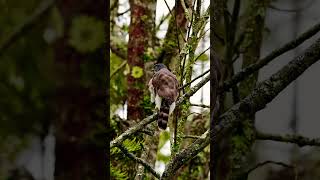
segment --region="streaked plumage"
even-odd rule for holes
[[[173,73],[169,71],[165,65],[161,64],[155,64],[155,72],[153,76],[150,80],[148,86],[149,86],[149,90],[151,93],[151,102],[155,102],[156,106],[156,107],[159,111],[158,116],[158,124],[159,128],[164,129],[166,129],[169,115],[172,113],[175,107],[175,102],[177,99],[179,93],[178,88],[178,82],[176,77]]]

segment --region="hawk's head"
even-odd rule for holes
[[[167,68],[164,64],[160,63],[156,64],[154,66],[154,71],[156,72],[160,70],[160,69]]]

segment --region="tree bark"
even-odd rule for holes
[[[130,72],[127,76],[128,94],[128,100],[127,119],[133,120],[138,122],[144,118],[147,113],[144,106],[144,97],[148,92],[146,91],[147,87],[147,81],[146,77],[145,64],[148,60],[147,55],[148,48],[153,48],[155,44],[155,22],[156,0],[149,0],[145,1],[141,0],[130,0],[129,3],[130,4],[131,18],[129,28],[129,34],[128,51],[127,58]],[[152,143],[154,141],[152,137],[145,136],[145,143],[147,144],[142,152],[141,157],[143,159],[150,163],[153,168],[155,160],[156,160],[152,152],[155,151],[156,153],[157,146]],[[136,179],[142,179],[144,176],[144,167],[137,164],[132,166],[132,172],[129,172],[130,175]],[[143,74],[140,76],[135,76],[134,74],[136,70],[134,69],[139,69]],[[151,156],[153,158],[148,158]]]
[[[72,179],[76,180],[85,179],[105,179],[105,158],[105,150],[94,142],[88,139],[89,135],[96,130],[96,124],[105,122],[105,117],[100,117],[94,114],[99,108],[103,111],[100,107],[105,107],[105,93],[102,87],[106,85],[98,85],[100,89],[92,87],[84,87],[81,83],[80,77],[81,73],[80,64],[92,61],[91,56],[82,55],[69,46],[68,39],[72,18],[78,15],[85,15],[92,16],[103,21],[105,9],[105,1],[99,0],[94,2],[86,0],[80,3],[75,0],[64,1],[60,0],[55,2],[64,22],[64,35],[54,44],[55,60],[59,84],[55,96],[54,108],[55,112],[54,123],[56,140],[55,157],[55,179],[58,180]],[[94,60],[96,60],[98,66],[101,67],[101,72],[104,72],[104,53],[97,53]]]
[[[127,77],[128,93],[128,113],[127,119],[138,121],[143,119],[144,115],[144,110],[142,105],[145,87],[146,87],[144,67],[144,57],[146,52],[149,47],[152,48],[154,44],[155,13],[156,5],[156,1],[152,0],[145,1],[139,0],[130,0],[129,3],[130,3],[131,19],[129,29],[128,55],[128,64],[130,68],[130,72]],[[133,71],[135,67],[141,68],[143,75],[139,78],[132,76]]]

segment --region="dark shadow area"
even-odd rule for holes
[[[58,179],[106,179],[106,139],[107,135],[106,124],[106,80],[107,74],[106,69],[106,43],[105,20],[107,12],[107,1],[102,0],[94,1],[85,0],[81,1],[71,0],[39,0],[23,1],[12,0],[0,2],[0,104],[0,179],[44,179],[49,180]]]

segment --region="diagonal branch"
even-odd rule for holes
[[[110,149],[121,144],[124,140],[133,134],[144,128],[146,125],[154,121],[155,119],[156,113],[152,114],[152,115],[147,117],[141,121],[137,124],[133,126],[127,130],[115,139],[114,140],[110,142]]]
[[[195,106],[205,108],[210,108],[210,106],[203,104],[190,104],[191,106]]]
[[[224,83],[222,87],[220,88],[220,92],[229,90],[232,87],[239,82],[243,80],[247,77],[266,65],[274,59],[290,50],[294,49],[305,41],[313,36],[318,32],[320,31],[320,23],[318,23],[310,29],[294,40],[289,42],[280,48],[273,51],[268,55],[254,64],[250,65],[242,70],[232,77],[232,79],[225,82]]]
[[[320,38],[315,43],[308,48],[304,53],[297,57],[268,79],[258,84],[252,93],[235,105],[219,117],[219,124],[215,125],[212,129],[206,131],[202,136],[206,138],[200,138],[195,141],[187,148],[176,154],[176,156],[170,161],[166,167],[161,179],[170,179],[174,174],[184,163],[188,161],[204,149],[209,143],[216,144],[225,134],[227,132],[231,131],[234,126],[242,119],[247,117],[262,109],[270,102],[284,89],[293,81],[297,78],[309,67],[320,59]]]
[[[118,68],[113,71],[110,76],[110,78],[111,80],[113,76],[119,72],[122,68],[126,66],[127,62],[126,60],[124,61],[120,64]]]
[[[146,169],[150,171],[153,175],[159,179],[160,177],[160,176],[147,162],[142,159],[137,157],[133,154],[128,151],[122,144],[120,144],[116,146],[124,153],[124,154],[138,163],[142,164],[145,168]]]
[[[26,21],[13,30],[12,34],[8,36],[0,46],[0,56],[4,53],[6,49],[10,47],[10,45],[16,41],[21,36],[25,35],[37,22],[39,20],[54,6],[55,2],[54,0],[43,0],[39,6],[35,11],[30,17],[26,19]]]
[[[207,74],[209,71],[210,73],[210,69],[206,71],[197,77],[195,78],[191,81],[187,83],[180,87],[179,86],[179,90],[180,90],[186,87],[187,86],[188,86],[195,81],[200,78]]]
[[[278,135],[265,133],[259,132],[257,132],[256,137],[260,140],[268,140],[277,141],[281,142],[292,143],[296,144],[301,147],[309,145],[310,146],[320,146],[320,138],[314,138],[316,139],[304,137],[299,135]]]

